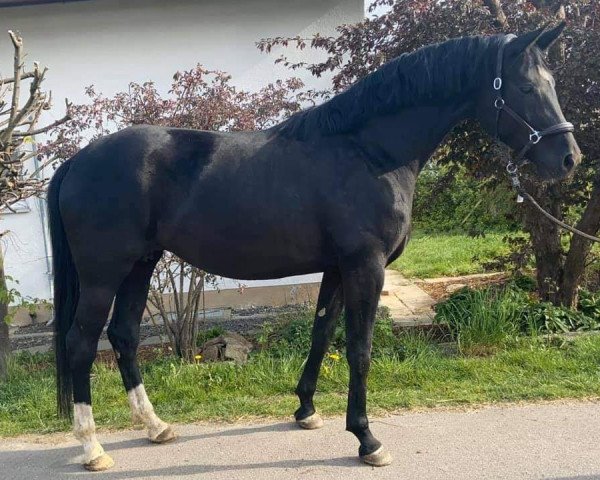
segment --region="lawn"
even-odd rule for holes
[[[522,338],[504,351],[488,357],[449,356],[430,346],[417,356],[403,361],[393,356],[380,356],[374,359],[369,380],[369,410],[375,414],[407,408],[489,403],[525,400],[595,397],[600,396],[600,335],[587,335],[566,343],[560,342],[551,345],[541,338]],[[143,367],[146,387],[159,415],[169,422],[187,422],[207,420],[232,421],[257,417],[290,418],[298,403],[293,393],[303,363],[304,357],[296,353],[280,359],[261,353],[254,355],[246,366],[237,366],[229,363],[207,364],[185,364],[173,358],[164,358],[147,362]],[[68,422],[57,419],[55,411],[55,393],[52,362],[48,356],[19,356],[13,361],[9,381],[0,385],[0,436],[70,430]],[[102,365],[95,365],[93,380],[94,413],[99,428],[130,427],[130,415],[125,394],[117,371]],[[316,402],[317,408],[326,415],[342,414],[345,410],[348,374],[345,359],[329,356],[322,371]]]
[[[446,276],[464,275],[485,272],[482,264],[498,255],[507,253],[507,248],[502,240],[506,233],[490,233],[482,237],[471,237],[465,234],[426,234],[415,231],[402,256],[390,266],[408,277],[427,278]]]

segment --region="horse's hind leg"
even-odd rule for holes
[[[301,427],[307,429],[314,429],[319,428],[323,425],[323,421],[315,411],[313,397],[316,389],[319,372],[323,359],[335,330],[336,322],[341,312],[343,304],[343,295],[340,275],[337,270],[325,272],[323,278],[319,294],[312,334],[312,340],[310,352],[296,390],[300,403],[300,407],[295,413],[296,422]]]
[[[90,382],[90,371],[97,352],[98,341],[107,318],[116,288],[103,285],[90,285],[82,281],[80,288],[80,295],[73,324],[67,333],[66,342],[68,360],[73,382],[74,418],[74,435],[82,443],[84,451],[84,465],[86,469],[94,471],[105,470],[113,466],[114,462],[105,452],[96,438],[95,431],[95,422],[92,414]]]
[[[137,362],[136,355],[139,343],[140,329],[140,324],[147,298],[151,276],[155,266],[163,252],[156,252],[149,257],[136,263],[132,270],[122,283],[117,292],[112,318],[108,330],[108,336],[114,350],[125,388],[127,392],[134,421],[142,422],[148,430],[149,439],[155,443],[165,443],[176,438],[173,430],[155,414],[153,407],[146,394]]]

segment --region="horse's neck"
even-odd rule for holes
[[[411,169],[416,177],[434,151],[454,126],[472,115],[472,106],[465,101],[457,104],[438,107],[417,107],[409,108],[395,114],[383,116],[371,120],[358,132],[358,140],[368,153],[373,165],[383,173],[403,169]]]

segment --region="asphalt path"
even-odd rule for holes
[[[600,403],[590,401],[489,407],[472,410],[438,410],[406,413],[372,420],[372,429],[393,455],[394,463],[389,467],[375,468],[361,464],[357,457],[357,443],[353,436],[344,431],[344,418],[326,419],[324,428],[313,431],[300,430],[291,422],[275,421],[228,425],[218,424],[177,425],[178,440],[168,445],[150,445],[140,429],[109,433],[99,432],[99,439],[117,464],[110,471],[99,473],[85,472],[80,464],[80,448],[71,435],[32,436],[0,440],[0,479],[65,479],[92,476],[108,480],[198,478],[215,480],[226,479],[255,480],[316,479],[354,480],[367,479],[421,480],[436,479],[534,479],[577,480],[600,479]]]

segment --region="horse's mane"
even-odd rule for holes
[[[503,35],[463,37],[421,48],[411,53],[404,54],[388,62],[341,93],[322,104],[297,113],[272,129],[288,137],[305,138],[315,134],[332,134],[348,132],[375,116],[394,112],[410,106],[438,104],[461,95],[465,95],[481,86],[483,75],[488,74],[495,64],[498,45]]]

